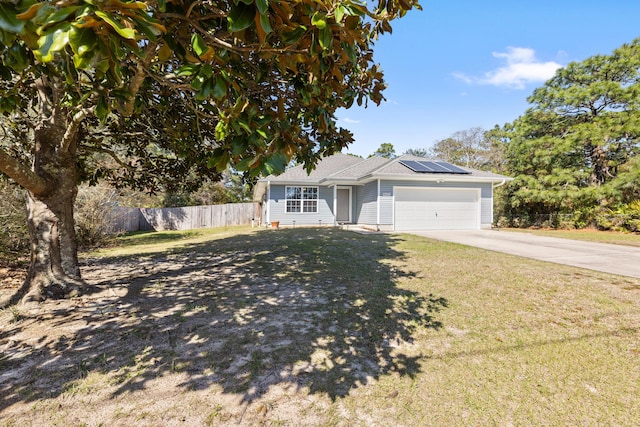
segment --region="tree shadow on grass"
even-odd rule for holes
[[[0,336],[0,345],[6,347],[1,360],[0,412],[18,401],[55,397],[93,370],[110,376],[112,396],[143,389],[156,378],[174,373],[186,374],[179,386],[187,390],[200,390],[216,385],[226,393],[240,394],[249,403],[265,394],[273,386],[327,395],[334,400],[381,376],[391,374],[414,376],[420,371],[419,356],[409,353],[413,336],[418,329],[442,327],[433,314],[448,304],[445,299],[397,288],[396,279],[409,273],[392,266],[403,255],[394,249],[395,235],[364,235],[335,229],[291,229],[247,234],[185,246],[170,252],[93,260],[84,270],[86,278],[103,291],[58,309],[51,301],[36,315],[11,324]],[[34,343],[21,338],[21,332],[37,322],[49,328]]]

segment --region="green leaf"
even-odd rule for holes
[[[12,112],[15,108],[17,104],[15,97],[11,96],[7,97],[0,97],[0,113],[4,114],[5,113]]]
[[[337,6],[335,11],[334,14],[335,20],[338,24],[339,23],[343,20],[342,19],[347,12],[346,8],[342,5],[338,5],[340,6]]]
[[[228,132],[228,128],[225,122],[221,121],[220,121],[216,124],[215,129],[215,136],[217,141],[221,141],[225,139],[227,135]]]
[[[213,72],[212,66],[208,64],[204,64],[200,67],[199,74],[205,78],[209,78],[212,76]]]
[[[261,14],[259,19],[260,25],[265,33],[266,34],[270,34],[273,30],[270,23],[268,15],[265,15]]]
[[[245,130],[246,133],[250,135],[252,133],[251,128],[248,122],[243,119],[239,118],[235,123],[236,124],[241,128]]]
[[[255,0],[255,4],[258,11],[261,15],[265,15],[267,12],[269,7],[268,0]]]
[[[359,16],[365,16],[367,11],[366,5],[363,5],[351,3],[352,4],[345,4],[344,6],[350,15]]]
[[[0,3],[0,29],[13,33],[21,33],[23,30],[26,23],[25,21],[22,21],[16,18],[17,13],[13,7],[8,4],[4,3]]]
[[[355,51],[353,46],[349,43],[344,42],[340,44],[342,45],[343,50],[347,55],[349,59],[353,64],[357,63],[357,59]]]
[[[326,17],[324,13],[316,12],[312,17],[311,21],[312,25],[313,25],[318,28],[321,29],[325,28],[327,26]]]
[[[193,88],[198,91],[201,91],[207,79],[204,76],[200,75],[196,75],[192,80],[190,84],[192,88]]]
[[[112,14],[97,10],[95,14],[108,24],[123,38],[132,40],[136,38],[136,33],[134,29],[129,28],[125,26],[115,18]]]
[[[133,19],[136,23],[143,34],[144,33],[152,42],[157,42],[158,38],[156,37],[162,33],[162,31],[155,27],[148,25],[149,23],[137,17],[133,17]]]
[[[220,75],[218,75],[215,80],[215,84],[213,88],[213,97],[219,100],[225,97],[227,93],[227,87],[225,79]]]
[[[217,150],[213,153],[213,157],[210,158],[208,162],[209,167],[215,167],[218,171],[222,171],[226,169],[230,160],[230,156],[228,152],[224,151],[220,152],[222,150]]]
[[[104,123],[106,119],[109,112],[109,110],[107,101],[106,96],[100,96],[97,103],[95,111],[96,117],[103,123]]]
[[[190,76],[199,72],[201,65],[199,64],[185,64],[177,69],[176,74],[176,75],[181,77]]]
[[[74,55],[74,65],[76,69],[88,69],[92,67],[94,63],[95,55],[96,50],[90,50],[87,54],[83,55]]]
[[[97,38],[95,34],[91,29],[85,28],[79,28],[72,26],[69,32],[69,44],[74,52],[79,56],[83,56],[88,53],[91,53],[96,48],[97,42]]]
[[[299,26],[299,27],[289,32],[287,32],[283,33],[283,42],[286,44],[294,44],[298,42],[306,32],[307,28],[303,26]]]
[[[44,63],[52,61],[55,53],[61,51],[69,42],[69,33],[72,25],[68,23],[63,23],[52,31],[49,31],[38,39],[38,49],[34,51],[35,58]]]
[[[232,147],[231,153],[236,156],[239,156],[246,152],[249,145],[248,142],[248,138],[242,135],[236,136],[232,139],[231,144],[231,149]]]
[[[15,40],[16,39],[16,35],[12,33],[0,29],[0,47],[3,43],[3,45],[8,46],[12,44]]]
[[[288,161],[286,157],[283,153],[277,152],[271,155],[265,162],[264,167],[267,175],[278,174],[284,171]]]
[[[0,65],[0,78],[1,78],[8,81],[12,79],[12,75],[11,70],[7,67],[1,64]]]
[[[46,20],[43,24],[45,25],[49,25],[58,23],[64,20],[71,14],[77,11],[81,6],[70,6],[58,10],[48,16]]]
[[[319,30],[319,43],[322,49],[325,50],[330,48],[332,44],[332,32],[330,26],[327,26]]]
[[[162,12],[166,12],[166,0],[158,0],[158,7],[161,13]]]
[[[9,50],[9,54],[5,60],[5,64],[18,73],[23,71],[30,63],[28,54],[25,48],[21,44],[15,43]]]
[[[238,162],[234,165],[234,169],[238,170],[239,171],[244,171],[248,170],[250,165],[253,163],[254,159],[250,157],[247,157]]]
[[[201,88],[196,94],[196,99],[201,101],[206,99],[209,98],[211,93],[213,89],[213,84],[212,79],[206,79],[203,83]]]
[[[241,31],[249,27],[253,23],[255,15],[255,8],[251,5],[247,5],[242,3],[232,7],[227,19],[229,24],[227,29],[232,32],[236,32]]]
[[[266,139],[267,139],[267,134],[264,130],[260,129],[256,129],[255,131],[261,138]]]
[[[204,40],[199,33],[194,33],[192,36],[191,41],[192,48],[193,48],[195,53],[199,56],[201,56],[201,55],[209,50],[209,48]]]

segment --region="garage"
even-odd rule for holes
[[[480,229],[480,189],[472,189],[444,188],[440,189],[428,188],[408,188],[394,187],[394,222],[396,231],[423,230],[447,230]]]

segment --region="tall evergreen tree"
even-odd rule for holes
[[[629,179],[637,175],[638,165],[636,158],[640,150],[640,38],[615,50],[611,55],[597,55],[558,70],[555,76],[533,92],[528,100],[532,107],[522,116],[504,127],[502,136],[506,138],[505,153],[508,171],[517,178],[509,184],[509,209],[516,214],[571,212],[579,211],[589,216],[597,207],[626,202],[638,195],[638,183]]]

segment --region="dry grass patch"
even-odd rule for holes
[[[0,312],[0,418],[5,425],[338,425],[634,425],[632,414],[639,413],[640,353],[640,281],[534,261],[407,235],[364,235],[334,229],[296,229],[254,232],[245,229],[238,233],[226,231],[205,236],[164,235],[118,251],[85,258],[84,274],[96,287],[96,293],[72,301],[49,301],[37,307]]]

